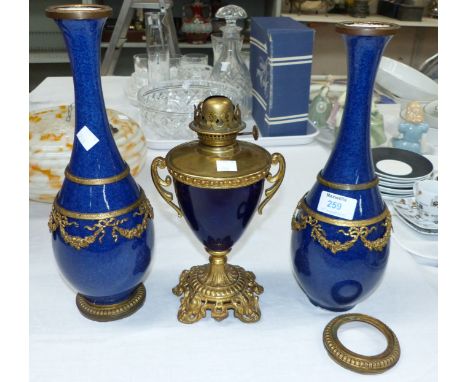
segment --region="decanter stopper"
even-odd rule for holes
[[[247,14],[245,10],[239,6],[233,5],[229,5],[222,7],[216,12],[215,17],[226,20],[226,26],[222,27],[221,28],[226,38],[226,34],[234,33],[240,33],[241,28],[237,26],[237,19],[243,19],[247,18]]]
[[[230,24],[234,21],[238,19],[243,19],[247,18],[247,14],[245,10],[242,8],[236,5],[228,5],[223,7],[222,7],[217,11],[215,16],[218,18],[222,18],[226,19],[227,23]]]

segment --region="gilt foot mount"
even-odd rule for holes
[[[235,316],[243,322],[250,323],[258,321],[261,316],[258,300],[258,295],[263,293],[263,287],[256,282],[254,273],[245,270],[241,267],[224,263],[221,271],[214,272],[210,263],[202,266],[195,266],[188,270],[184,270],[180,277],[179,284],[173,289],[173,293],[178,296],[182,296],[178,316],[179,321],[187,324],[194,323],[205,317],[207,310],[211,310],[212,317],[219,321],[228,317],[228,310],[232,309]]]

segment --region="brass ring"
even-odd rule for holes
[[[351,21],[347,22],[343,22],[335,24],[335,28],[336,32],[343,34],[351,35],[368,36],[390,36],[396,34],[400,26],[392,23],[382,22],[376,22],[370,21],[362,22]]]
[[[348,190],[352,191],[357,190],[364,190],[369,189],[374,187],[378,184],[379,180],[378,176],[371,181],[366,183],[352,184],[335,183],[324,179],[321,175],[321,173],[320,172],[317,176],[317,181],[321,184],[325,186],[333,189],[344,190]]]
[[[128,206],[124,208],[112,211],[107,212],[93,213],[82,213],[68,210],[58,205],[57,198],[54,201],[54,208],[61,214],[67,217],[76,219],[85,220],[97,220],[110,218],[120,216],[128,213],[132,211],[138,207],[146,198],[144,191],[140,188],[140,196],[135,202]]]
[[[145,302],[146,294],[146,290],[143,283],[140,283],[135,289],[128,299],[119,303],[108,305],[100,305],[92,303],[83,295],[78,293],[76,297],[76,304],[80,312],[87,318],[95,321],[104,322],[118,320],[129,316],[136,312]]]
[[[70,173],[68,167],[65,170],[65,178],[74,183],[84,185],[104,185],[118,182],[128,176],[130,172],[128,165],[126,165],[126,168],[120,173],[111,177],[105,178],[85,178],[79,177]]]
[[[384,372],[394,366],[398,361],[400,357],[400,347],[399,342],[395,334],[389,327],[379,320],[367,315],[355,313],[356,314],[346,314],[336,317],[328,323],[323,332],[323,343],[330,357],[341,366],[358,373],[367,374],[375,374]],[[377,329],[386,337],[387,343],[387,347],[382,353],[371,356],[367,356],[355,353],[344,346],[339,339],[337,333],[340,326],[350,322],[363,322],[372,325]]]
[[[344,227],[367,226],[375,224],[385,219],[390,213],[387,206],[385,205],[384,211],[379,215],[372,218],[360,220],[343,220],[331,218],[314,211],[307,205],[304,198],[299,203],[298,207],[304,209],[308,215],[317,220],[329,224]]]
[[[92,4],[68,4],[64,5],[55,5],[47,7],[45,11],[47,17],[58,20],[63,19],[69,19],[80,20],[93,19],[106,18],[112,14],[112,8],[108,6],[104,5]]]

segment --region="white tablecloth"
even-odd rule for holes
[[[150,180],[149,163],[154,157],[166,153],[149,150],[146,166],[136,178],[145,190],[155,210],[156,242],[151,270],[146,280],[147,298],[145,305],[133,316],[116,322],[98,323],[83,318],[75,307],[75,293],[60,275],[53,256],[47,224],[50,205],[30,201],[30,365],[31,381],[63,382],[108,381],[116,382],[195,381],[363,381],[372,378],[381,381],[435,381],[437,373],[437,269],[421,266],[393,240],[390,259],[383,282],[372,296],[352,310],[371,315],[383,321],[394,330],[401,344],[401,359],[394,368],[376,377],[363,376],[341,368],[329,358],[322,344],[322,332],[326,324],[338,314],[314,308],[300,289],[293,276],[289,249],[291,216],[299,199],[313,184],[317,173],[329,155],[328,149],[315,142],[306,146],[282,147],[272,151],[279,151],[286,157],[287,169],[284,183],[261,216],[256,215],[244,235],[234,247],[229,261],[254,272],[266,291],[260,296],[261,320],[254,324],[245,324],[231,316],[220,323],[208,317],[193,325],[184,325],[177,321],[178,298],[171,293],[182,270],[207,262],[207,255],[186,224],[160,198]],[[74,101],[71,78],[48,78],[30,94],[30,109]],[[103,84],[106,105],[138,119],[138,110],[126,101],[123,91],[124,77],[104,77]],[[382,345],[380,337],[363,335],[352,326],[342,334],[350,348],[364,352],[378,352]],[[396,218],[394,224],[402,224]]]

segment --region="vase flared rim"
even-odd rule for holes
[[[336,24],[335,28],[338,33],[349,35],[366,36],[388,36],[396,34],[400,26],[395,24],[383,22],[361,22],[351,21],[349,22],[344,22]]]
[[[47,7],[45,11],[47,17],[54,19],[72,19],[76,20],[97,19],[105,18],[109,17],[112,13],[112,9],[110,6],[94,4],[65,4],[63,5],[56,5]]]

